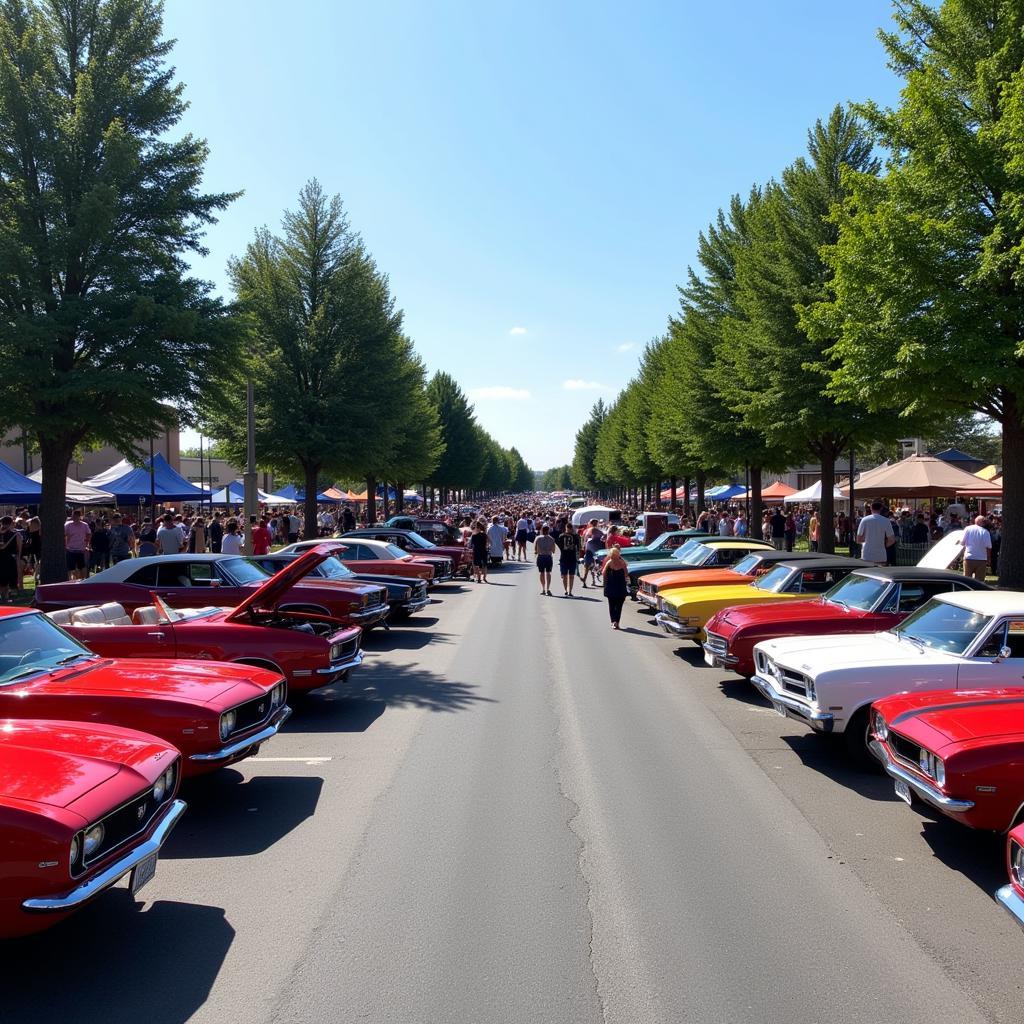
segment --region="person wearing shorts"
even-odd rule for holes
[[[580,539],[571,523],[566,523],[561,533],[556,539],[561,552],[559,560],[560,570],[565,596],[573,597],[573,587],[576,577],[580,544]]]
[[[488,550],[489,542],[483,524],[479,522],[473,527],[473,531],[470,537],[470,544],[472,555],[474,578],[476,583],[487,582]]]
[[[592,584],[597,585],[593,576],[597,552],[604,548],[604,536],[599,529],[596,520],[592,520],[584,545],[584,561],[583,588],[587,589],[587,579],[590,574]]]
[[[74,509],[71,518],[64,523],[64,530],[66,554],[66,563],[69,579],[74,580],[83,579],[87,573],[87,558],[90,546],[92,532],[88,524],[83,521],[81,509]]]
[[[551,596],[550,586],[553,567],[553,557],[557,547],[556,543],[549,533],[549,526],[545,523],[541,528],[541,532],[534,542],[534,550],[536,557],[537,566],[540,576],[541,589],[540,594]]]
[[[526,561],[526,549],[528,537],[528,524],[524,514],[518,520],[516,524],[515,535],[515,547],[517,560]]]

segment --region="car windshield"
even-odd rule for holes
[[[823,595],[823,599],[831,604],[848,609],[868,611],[874,608],[892,584],[886,580],[881,580],[855,573],[851,573],[831,588]]]
[[[0,685],[5,685],[38,672],[51,670],[81,659],[94,657],[92,652],[65,633],[43,614],[34,613],[7,617],[0,620]]]
[[[780,564],[773,567],[757,579],[751,586],[762,591],[777,593],[781,592],[792,575],[794,570],[792,566]]]
[[[176,609],[167,607],[161,617],[173,622],[198,621],[218,614],[222,609],[215,607],[192,609]]]
[[[355,574],[335,557],[331,556],[324,560],[317,568],[314,572],[314,574],[323,578],[335,580],[348,580],[353,578]]]
[[[753,574],[762,560],[760,556],[754,553],[750,553],[730,567],[730,571],[742,575],[749,575]]]
[[[419,548],[434,548],[436,545],[415,531],[407,531],[407,539],[415,546]]]
[[[890,631],[902,639],[909,639],[929,648],[958,655],[964,652],[991,621],[991,617],[933,598]]]
[[[393,544],[385,543],[383,546],[384,550],[380,557],[386,559],[405,559],[407,556],[407,552]]]
[[[697,541],[689,541],[678,549],[672,557],[686,565],[697,566],[703,565],[713,553],[713,549]]]
[[[650,543],[648,546],[650,550],[658,550],[668,544],[670,539],[676,540],[677,539],[672,532],[668,532],[662,534]]]
[[[221,562],[219,567],[223,572],[226,578],[230,579],[235,585],[240,586],[255,582],[262,583],[273,574],[255,563],[242,558],[233,558]]]

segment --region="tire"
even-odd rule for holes
[[[859,709],[850,720],[841,736],[847,753],[852,760],[859,766],[866,769],[878,766],[878,762],[870,752],[867,745],[871,737],[869,732],[870,718],[870,705]]]

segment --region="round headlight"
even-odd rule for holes
[[[1014,840],[1011,840],[1011,854],[1010,858],[1011,868],[1015,881],[1020,885],[1024,885],[1024,848]]]
[[[166,791],[169,792],[173,791],[176,772],[176,766],[172,765],[164,772],[164,780]]]
[[[281,683],[276,684],[271,693],[271,704],[273,708],[279,707],[283,702],[285,694],[285,685]]]
[[[69,853],[69,863],[73,866],[77,863],[81,851],[81,847],[79,835],[76,834],[71,841]]]
[[[919,752],[918,764],[920,769],[925,775],[932,776],[931,759],[930,753],[922,748]]]
[[[227,739],[234,730],[236,724],[237,716],[235,711],[231,710],[222,714],[220,720],[220,735],[222,740]]]
[[[154,801],[158,803],[162,801],[166,793],[165,775],[161,774],[154,784],[152,793]]]
[[[84,834],[84,839],[83,848],[85,857],[88,857],[97,850],[102,843],[105,835],[105,830],[103,824],[99,823],[86,830]]]
[[[876,712],[875,715],[874,729],[876,737],[883,742],[888,738],[888,730],[886,721],[881,715]]]
[[[935,756],[933,761],[934,771],[934,777],[937,783],[940,787],[944,787],[945,783],[945,768],[944,763],[941,758]]]

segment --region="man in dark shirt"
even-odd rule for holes
[[[777,550],[783,550],[785,546],[786,518],[783,514],[781,508],[777,507],[770,519],[771,537],[773,545]]]
[[[222,541],[224,533],[224,529],[222,521],[222,513],[215,512],[214,517],[210,524],[209,528],[210,548],[212,553],[221,553],[222,549]]]

